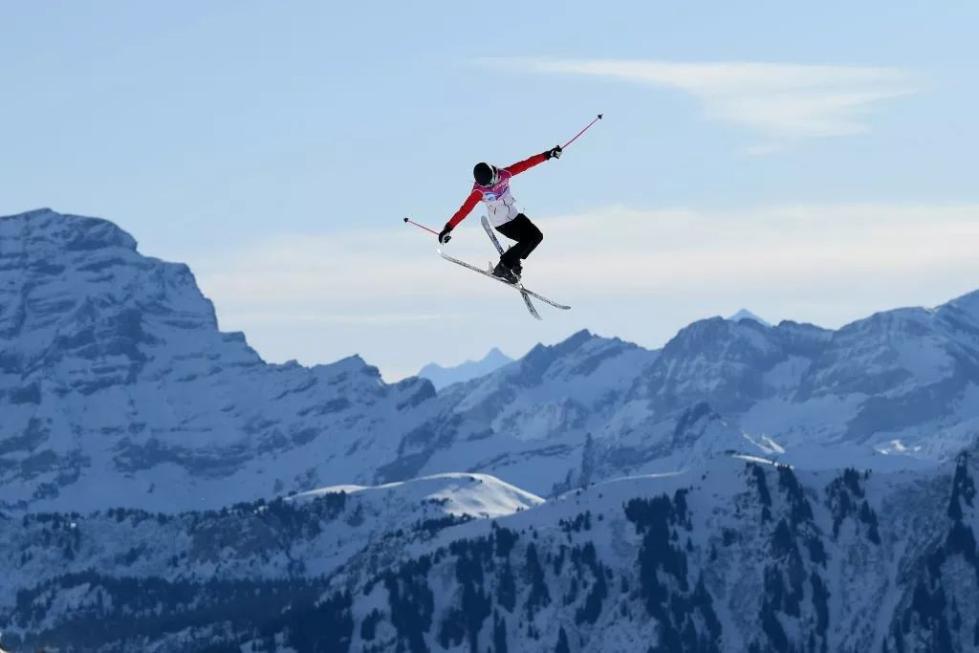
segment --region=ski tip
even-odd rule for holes
[[[406,224],[409,220],[409,218],[408,217],[404,217],[403,220]]]
[[[598,113],[600,114],[597,114],[598,119],[602,119],[603,118],[603,114],[602,113]]]

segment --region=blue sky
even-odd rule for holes
[[[976,237],[977,60],[975,3],[826,2],[806,9],[796,3],[512,3],[481,12],[476,3],[9,2],[0,7],[5,36],[0,47],[0,215],[42,206],[111,219],[135,235],[144,253],[189,263],[216,306],[223,329],[243,330],[266,359],[326,362],[357,351],[394,379],[430,361],[453,364],[497,345],[512,356],[585,327],[657,347],[690,320],[749,307],[770,320],[793,318],[833,326],[892,305],[936,303],[979,286],[979,266],[968,252]],[[527,284],[576,306],[570,314],[545,313],[545,323],[530,322],[514,293],[452,268],[433,255],[432,242],[399,222],[405,214],[439,227],[467,194],[472,163],[484,159],[505,164],[567,139],[600,110],[607,118],[557,161],[517,179],[513,188],[525,211],[545,227],[545,241],[528,265]],[[489,257],[476,213],[461,228],[454,252],[478,260]]]

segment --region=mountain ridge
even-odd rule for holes
[[[963,295],[935,308],[882,311],[834,330],[784,320],[775,326],[713,318],[695,321],[655,351],[582,330],[553,345],[536,345],[522,358],[485,375],[437,390],[430,381],[413,377],[388,385],[359,355],[313,367],[265,363],[241,333],[220,332],[213,303],[202,295],[188,266],[141,256],[134,239],[109,221],[38,211],[0,219],[0,411],[0,510],[87,509],[116,505],[172,511],[215,506],[327,485],[374,485],[441,473],[488,473],[541,496],[551,496],[603,478],[678,470],[729,449],[762,454],[777,450],[783,463],[835,467],[841,457],[872,468],[934,466],[969,444],[979,426],[979,291]]]

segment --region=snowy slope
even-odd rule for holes
[[[444,367],[435,363],[431,363],[425,366],[418,372],[417,376],[431,381],[437,391],[450,385],[471,380],[488,374],[514,361],[495,347],[489,351],[485,357],[477,361],[467,361],[459,365],[451,367]]]
[[[169,514],[117,509],[82,515],[73,513],[40,513],[13,520],[0,513],[0,568],[4,568],[4,583],[0,585],[0,626],[7,639],[40,636],[31,646],[52,646],[52,636],[37,633],[59,627],[57,646],[80,645],[82,633],[98,633],[96,637],[119,637],[111,633],[132,616],[127,611],[146,599],[154,612],[162,607],[179,623],[180,613],[200,625],[199,611],[230,610],[229,618],[255,621],[245,606],[233,600],[233,593],[246,587],[257,595],[272,592],[257,608],[259,619],[276,613],[268,606],[315,599],[326,587],[325,580],[338,571],[365,574],[404,559],[408,544],[431,540],[439,531],[476,520],[502,517],[540,505],[542,499],[489,476],[477,474],[452,474],[375,487],[330,487],[283,499],[239,504],[219,510]],[[44,617],[38,621],[24,620],[22,591],[31,592]],[[190,648],[158,650],[190,650],[214,636],[209,626],[189,640],[177,634],[176,638]],[[155,650],[148,641],[130,642],[120,650]],[[98,628],[93,628],[91,610],[97,605],[106,610]],[[139,631],[148,633],[161,626],[150,618]]]
[[[295,499],[315,498],[338,493],[345,493],[362,502],[363,506],[372,505],[376,514],[378,506],[383,506],[386,511],[396,515],[413,505],[438,505],[438,512],[458,517],[470,517],[493,518],[509,515],[543,503],[541,498],[489,475],[456,473],[437,475],[376,486],[341,485],[317,489],[296,495]]]
[[[373,565],[382,557],[396,558],[411,539],[425,540],[440,529],[471,520],[504,517],[542,504],[542,499],[489,476],[478,474],[451,474],[374,487],[346,486],[320,489],[285,499],[239,504],[216,511],[201,511],[171,515],[129,510],[110,510],[86,514],[40,513],[16,522],[0,516],[0,565],[5,571],[5,581],[0,589],[0,612],[15,604],[16,591],[68,574],[95,572],[113,576],[152,577],[168,580],[235,579],[269,579],[328,575],[350,564],[353,558],[368,548]]]
[[[574,492],[529,511],[494,521],[467,524],[441,533],[438,539],[411,547],[417,559],[384,574],[385,583],[360,578],[348,611],[355,626],[371,620],[370,637],[355,627],[351,651],[384,650],[423,641],[426,650],[457,650],[458,644],[505,650],[552,650],[567,638],[570,651],[654,651],[807,650],[853,651],[886,650],[971,651],[979,625],[979,563],[974,535],[979,524],[975,506],[976,450],[937,471],[878,474],[855,471],[807,471],[731,458],[716,459],[692,472],[611,481]],[[398,596],[410,592],[425,598],[411,605],[399,602]],[[412,628],[412,617],[423,617],[428,629]]]
[[[974,535],[979,525],[975,485],[979,467],[976,447],[937,469],[880,473],[854,470],[809,471],[731,456],[715,457],[686,472],[608,480],[492,519],[392,520],[403,505],[430,505],[432,495],[443,493],[447,510],[473,487],[485,495],[529,496],[484,476],[457,476],[341,492],[334,488],[294,501],[161,518],[131,514],[32,517],[17,540],[2,543],[0,550],[14,552],[4,563],[21,591],[19,602],[0,602],[0,623],[27,645],[63,645],[89,628],[89,650],[191,651],[220,644],[235,650],[426,651],[561,650],[561,640],[573,651],[808,651],[972,651],[979,617],[979,556]],[[323,564],[341,531],[371,522],[385,524],[340,563]],[[262,597],[260,606],[228,600],[235,595]],[[386,504],[394,509],[375,519],[365,511]],[[92,571],[53,576],[59,565]],[[163,600],[169,619],[155,619]]]

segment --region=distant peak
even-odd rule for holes
[[[498,347],[494,346],[487,353],[484,357],[478,360],[468,361],[465,362],[480,363],[484,363],[494,361],[503,360],[507,362],[513,362],[511,358],[501,351]]]
[[[444,367],[436,363],[426,364],[416,375],[429,381],[438,389],[457,383],[470,380],[484,376],[514,361],[497,347],[493,347],[481,360],[468,360],[456,366]]]
[[[770,328],[772,325],[749,310],[743,308],[728,318],[729,321],[735,322],[739,322],[743,320],[750,320]]]

